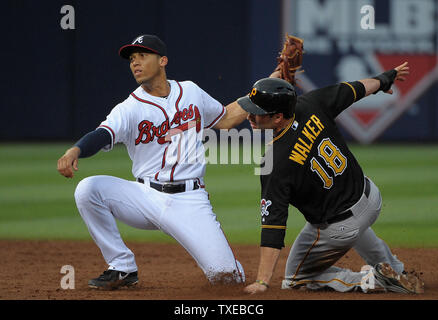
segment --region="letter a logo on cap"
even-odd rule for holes
[[[143,41],[143,36],[141,36],[137,38],[133,41],[132,45],[133,44],[134,44],[138,42],[138,43],[142,43]]]

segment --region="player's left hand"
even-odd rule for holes
[[[80,150],[78,147],[69,148],[64,155],[58,160],[57,167],[58,172],[62,175],[68,178],[73,178],[74,174],[75,173],[73,172],[78,170],[78,159],[80,154]]]
[[[244,292],[249,294],[253,294],[265,292],[268,289],[267,286],[260,284],[256,282],[253,283],[249,285],[244,288]]]
[[[409,69],[408,62],[405,62],[397,67],[393,69],[397,71],[397,74],[394,81],[398,80],[399,81],[404,81],[406,80],[406,76],[409,75]],[[391,89],[387,90],[389,91],[385,91],[385,93],[392,94],[393,94],[393,90]]]

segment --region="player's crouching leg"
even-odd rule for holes
[[[101,181],[103,176],[92,176],[83,179],[79,183],[76,188],[74,196],[78,208],[82,206],[87,206],[91,203],[95,204],[100,201],[99,191],[102,185]]]
[[[93,238],[97,229],[101,229],[103,225],[105,225],[110,221],[107,219],[113,220],[114,218],[111,214],[110,210],[104,200],[110,194],[114,192],[114,187],[111,185],[113,181],[110,176],[93,176],[85,178],[79,182],[76,188],[74,196],[79,213],[86,224]]]

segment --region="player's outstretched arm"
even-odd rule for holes
[[[60,174],[68,178],[73,178],[74,174],[75,173],[73,172],[78,170],[78,162],[79,156],[81,151],[80,151],[79,147],[75,146],[67,150],[63,156],[59,158],[57,165],[57,169]]]
[[[379,92],[377,91],[382,91],[388,94],[392,94],[394,92],[391,88],[392,84],[396,81],[405,81],[408,74],[409,76],[409,69],[408,62],[404,62],[403,64],[391,70],[385,72],[373,78],[359,80],[364,86],[366,91],[365,96]]]
[[[267,290],[271,279],[275,269],[279,256],[281,250],[279,249],[268,247],[260,247],[260,260],[257,277],[257,280],[253,283],[249,285],[244,288],[244,292],[251,294],[259,293],[263,292]]]
[[[218,129],[230,129],[235,127],[244,121],[247,117],[248,113],[240,107],[236,100],[225,107],[226,109],[226,113],[221,119],[213,128]]]
[[[247,118],[248,114],[245,110],[243,110],[236,100],[228,105],[226,107],[226,113],[224,117],[213,127],[216,129],[229,129],[233,128],[237,126],[241,123]],[[276,70],[268,77],[272,78],[281,78],[281,71]]]
[[[89,157],[95,154],[104,147],[111,144],[111,136],[108,131],[102,128],[98,128],[98,129],[91,132],[82,137],[72,148],[68,149],[64,155],[58,160],[58,170],[60,174],[64,176],[69,178],[73,178],[74,174],[73,170],[78,171],[78,158],[84,158]]]

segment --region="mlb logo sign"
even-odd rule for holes
[[[373,54],[365,59],[374,68],[376,75],[403,63],[408,60],[411,70],[410,74],[405,82],[401,82],[397,81],[392,87],[394,92],[392,95],[380,93],[373,95],[361,100],[354,104],[339,115],[338,119],[342,126],[347,129],[352,136],[357,140],[363,143],[370,143],[376,139],[396,120],[407,110],[414,105],[415,101],[438,79],[437,59],[437,55],[409,55]]]
[[[438,9],[438,0],[385,0],[381,1],[363,0],[283,0],[283,32],[303,38],[305,54],[303,61],[304,74],[298,76],[305,92],[332,84],[344,81],[353,81],[372,77],[408,61],[410,68],[410,74],[405,82],[396,82],[391,89],[395,92],[391,95],[382,93],[370,96],[355,103],[339,115],[337,119],[340,125],[344,128],[360,143],[370,143],[376,140],[425,94],[438,79],[438,53],[437,47],[438,24],[435,18],[435,13]],[[372,28],[362,28],[363,19],[361,9],[365,6],[374,8],[375,20]]]

